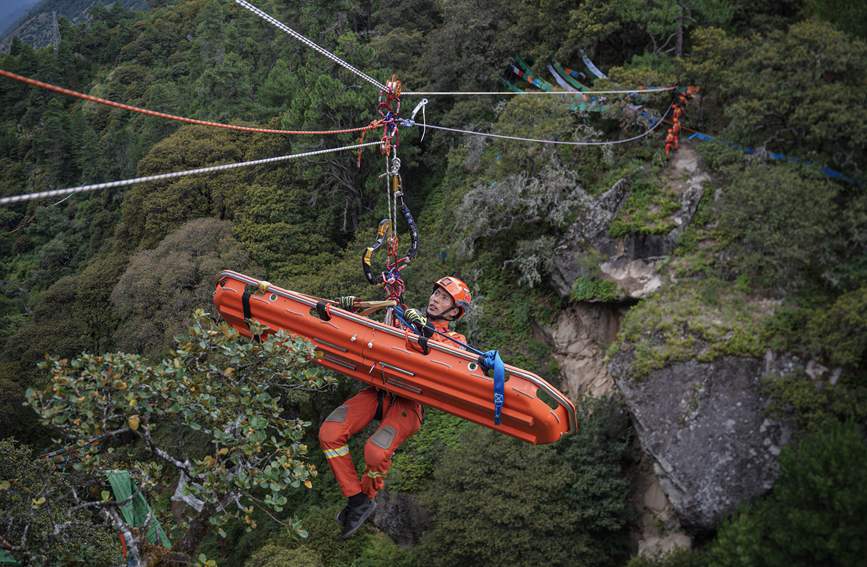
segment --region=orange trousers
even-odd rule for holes
[[[365,470],[360,482],[352,460],[348,445],[349,439],[367,426],[377,416],[378,392],[373,388],[367,388],[346,401],[329,415],[320,427],[319,434],[320,445],[337,480],[344,496],[348,497],[363,492],[372,500],[383,487],[385,478],[391,466],[391,458],[397,448],[420,428],[423,414],[422,406],[418,402],[384,393],[382,397],[382,418],[379,426],[366,442],[364,452]]]

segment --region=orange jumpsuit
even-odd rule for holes
[[[391,458],[397,448],[420,428],[423,417],[423,409],[421,403],[384,392],[381,396],[382,404],[380,425],[367,441],[364,448],[365,470],[360,481],[352,461],[348,445],[349,439],[367,426],[376,416],[380,393],[376,388],[368,387],[339,406],[326,418],[319,431],[320,445],[345,497],[350,497],[362,491],[372,500],[383,487],[385,478],[391,466]],[[464,335],[449,330],[447,320],[431,320],[430,324],[437,330],[465,343]],[[452,343],[438,334],[433,334],[429,340]]]

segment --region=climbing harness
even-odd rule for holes
[[[395,155],[391,160],[391,168],[386,156],[386,177],[389,214],[389,218],[382,220],[379,225],[375,242],[366,248],[362,256],[362,267],[365,277],[370,284],[384,287],[387,300],[395,301],[398,305],[403,303],[403,296],[406,286],[400,272],[418,255],[419,239],[419,232],[413,217],[404,199],[401,177],[399,171],[400,159]],[[399,239],[396,229],[398,207],[410,231],[411,243],[405,255],[399,256]],[[386,250],[386,260],[384,269],[379,275],[375,274],[372,263],[374,254],[384,246]],[[388,312],[387,321],[391,318]]]
[[[382,286],[386,293],[386,300],[402,305],[406,285],[401,276],[401,271],[418,255],[419,233],[413,217],[404,199],[404,193],[400,171],[401,161],[398,155],[399,137],[401,82],[393,74],[385,90],[380,92],[377,108],[383,128],[381,143],[381,151],[384,156],[385,171],[381,176],[385,178],[388,212],[388,218],[381,221],[377,229],[376,240],[362,253],[362,267],[365,277],[370,284]],[[404,256],[399,255],[399,238],[397,232],[398,208],[409,228],[411,239],[410,248]],[[384,246],[386,251],[385,269],[379,275],[375,274],[372,263],[374,254]],[[393,320],[393,308],[389,308],[386,314],[386,322],[390,324]],[[413,112],[413,116],[426,105],[426,100],[418,104]]]

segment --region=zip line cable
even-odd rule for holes
[[[620,144],[635,141],[647,136],[660,126],[671,111],[671,106],[668,110],[654,125],[644,132],[633,137],[619,140],[607,141],[571,141],[540,139],[529,138],[488,133],[438,126],[427,123],[426,128],[456,133],[501,139],[516,141],[561,145],[582,146],[600,146]],[[399,122],[404,126],[410,127],[418,125],[412,120],[403,119]]]
[[[147,182],[160,181],[194,175],[217,172],[258,165],[276,163],[289,160],[314,156],[361,148],[381,145],[381,141],[365,143],[342,147],[317,150],[301,153],[230,164],[205,167],[191,170],[148,176],[129,179],[40,192],[30,193],[0,198],[0,205],[4,205],[45,198],[126,186]]]
[[[435,91],[431,92],[417,91],[402,92],[402,96],[456,96],[469,95],[474,96],[497,95],[529,96],[536,95],[569,95],[573,96],[592,95],[607,95],[622,94],[667,92],[675,90],[676,86],[669,87],[655,87],[640,89],[606,90],[573,92],[567,91],[522,91],[518,92],[510,91]]]
[[[19,75],[0,68],[0,76],[24,83],[28,85],[90,102],[134,112],[154,117],[185,123],[245,132],[290,135],[323,135],[353,133],[361,132],[379,127],[379,124],[370,124],[366,126],[346,129],[313,131],[269,129],[265,128],[240,126],[188,118],[155,111],[104,99],[55,85]]]
[[[377,87],[378,90],[388,92],[389,90],[387,86],[361,71],[331,52],[321,47],[309,39],[284,24],[255,6],[244,0],[235,0],[235,3],[248,10],[276,27],[302,43],[315,50],[329,59],[345,68],[359,77]]]

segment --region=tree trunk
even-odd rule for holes
[[[208,504],[192,520],[183,538],[172,547],[172,551],[184,554],[189,557],[193,557],[195,552],[203,539],[207,534],[210,528],[208,521],[215,511],[213,505]]]
[[[682,4],[678,3],[679,11],[677,26],[676,49],[676,57],[682,57],[683,53],[684,28],[685,16],[685,9]]]

